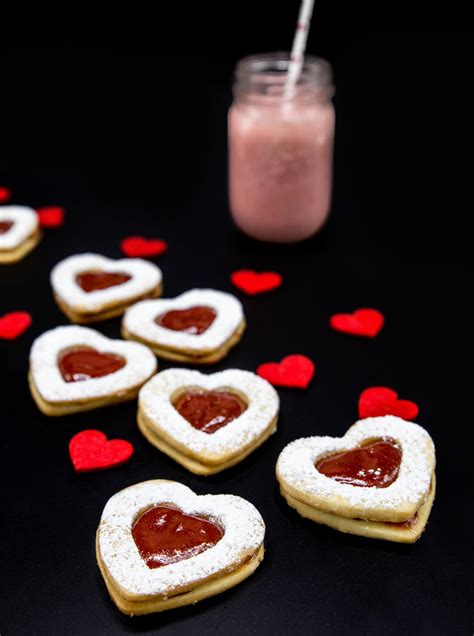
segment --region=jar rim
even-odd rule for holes
[[[289,67],[291,54],[284,51],[253,54],[240,59],[235,68],[235,76],[237,80],[243,80],[251,76],[263,75],[280,79],[285,77]],[[323,58],[311,55],[305,55],[303,62],[301,73],[298,80],[298,84],[303,83],[316,83],[320,87],[328,87],[332,86],[332,71],[331,64]]]

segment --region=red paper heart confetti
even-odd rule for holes
[[[27,330],[31,326],[32,320],[31,316],[28,312],[22,311],[17,311],[6,314],[0,318],[0,339],[11,340],[15,339]]]
[[[408,400],[399,400],[397,392],[387,387],[371,387],[363,391],[359,398],[359,417],[362,418],[391,415],[397,416],[405,420],[414,420],[417,416],[419,412],[419,408],[416,403]]]
[[[334,314],[330,319],[330,326],[335,330],[348,334],[368,337],[373,338],[379,333],[384,323],[384,317],[382,313],[375,309],[363,308],[357,310],[351,314],[346,313]]]
[[[280,286],[282,282],[282,276],[275,272],[257,272],[253,270],[239,270],[232,273],[231,277],[231,281],[235,286],[249,295],[256,295],[276,288]]]
[[[1,203],[5,202],[11,198],[11,192],[9,188],[0,186],[0,203]]]
[[[52,229],[53,228],[58,228],[64,224],[65,216],[65,211],[63,207],[57,206],[50,206],[46,207],[40,208],[37,211],[39,219],[39,223],[42,228]]]
[[[280,363],[272,362],[261,364],[257,369],[257,374],[268,381],[273,385],[294,388],[307,388],[314,374],[315,366],[313,362],[307,357],[303,355],[295,354],[283,358]]]
[[[85,472],[105,469],[117,466],[122,464],[129,460],[133,453],[134,449],[132,444],[126,440],[118,439],[107,440],[106,435],[102,432],[98,430],[83,430],[74,436],[69,443],[69,451],[72,463],[76,472]]]
[[[121,245],[121,249],[124,254],[129,257],[150,257],[159,255],[166,251],[168,246],[166,242],[160,239],[147,239],[141,236],[131,236],[122,240]]]

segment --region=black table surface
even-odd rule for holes
[[[337,122],[334,201],[330,221],[317,237],[293,246],[266,245],[245,237],[233,227],[228,210],[226,187],[226,111],[229,104],[231,64],[243,51],[235,49],[218,62],[211,56],[166,59],[146,50],[134,56],[117,50],[10,50],[2,59],[2,78],[10,93],[1,105],[3,132],[0,184],[12,188],[15,202],[38,207],[57,203],[67,209],[67,223],[60,229],[47,231],[40,245],[21,263],[0,269],[0,314],[22,308],[33,313],[33,327],[15,342],[0,342],[2,425],[2,556],[0,634],[117,634],[126,633],[329,634],[472,633],[471,521],[468,500],[472,453],[464,440],[470,426],[468,386],[462,360],[467,357],[470,288],[465,273],[462,220],[465,211],[445,177],[453,174],[453,155],[433,139],[441,117],[450,117],[451,135],[456,135],[457,109],[439,103],[434,71],[427,78],[425,61],[434,53],[454,72],[447,55],[453,42],[376,37],[347,44],[322,39],[321,51],[335,67]],[[171,297],[198,286],[233,292],[242,300],[249,325],[242,341],[225,360],[205,371],[233,368],[255,370],[258,364],[302,352],[315,360],[316,374],[307,391],[280,389],[281,411],[278,432],[240,465],[208,478],[194,476],[149,444],[136,429],[136,402],[55,419],[39,413],[27,387],[28,353],[34,338],[49,328],[68,323],[53,301],[48,278],[52,266],[67,255],[90,251],[118,259],[120,239],[133,233],[159,237],[169,241],[169,251],[155,260],[164,272],[165,296]],[[125,618],[110,600],[95,561],[94,539],[101,512],[109,497],[126,486],[155,477],[181,481],[199,493],[231,493],[249,499],[262,513],[267,527],[265,559],[254,575],[236,588],[194,606],[145,617]],[[401,545],[346,535],[300,518],[281,498],[273,472],[278,454],[291,439],[311,435],[342,435],[357,418],[357,399],[364,387],[386,385],[420,404],[419,423],[429,431],[436,443],[438,491],[426,532],[415,545]],[[86,427],[132,441],[136,451],[128,465],[102,472],[75,475],[68,456],[69,438]],[[386,316],[386,325],[375,340],[344,336],[327,328],[330,314],[366,306],[379,308]],[[280,271],[285,284],[273,293],[249,298],[232,288],[228,275],[237,268]],[[119,337],[119,318],[96,325],[106,336]],[[185,86],[175,71],[198,63],[199,75],[188,74]],[[392,85],[401,59],[404,66],[403,92]],[[164,71],[169,82],[166,94],[158,89]],[[160,370],[174,365],[159,361]]]

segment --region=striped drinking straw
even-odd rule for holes
[[[304,56],[307,38],[314,4],[314,0],[302,0],[295,34],[292,47],[285,85],[285,94],[290,94],[297,82],[301,72],[304,60]]]

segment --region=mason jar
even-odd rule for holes
[[[326,60],[306,55],[300,76],[294,86],[287,86],[287,72],[289,64],[289,53],[270,53],[243,58],[235,69],[234,100],[228,114],[229,182],[230,209],[236,225],[245,233],[257,239],[274,242],[294,242],[310,237],[322,227],[329,213],[331,202],[333,150],[335,115],[332,99],[334,92],[331,67]]]

